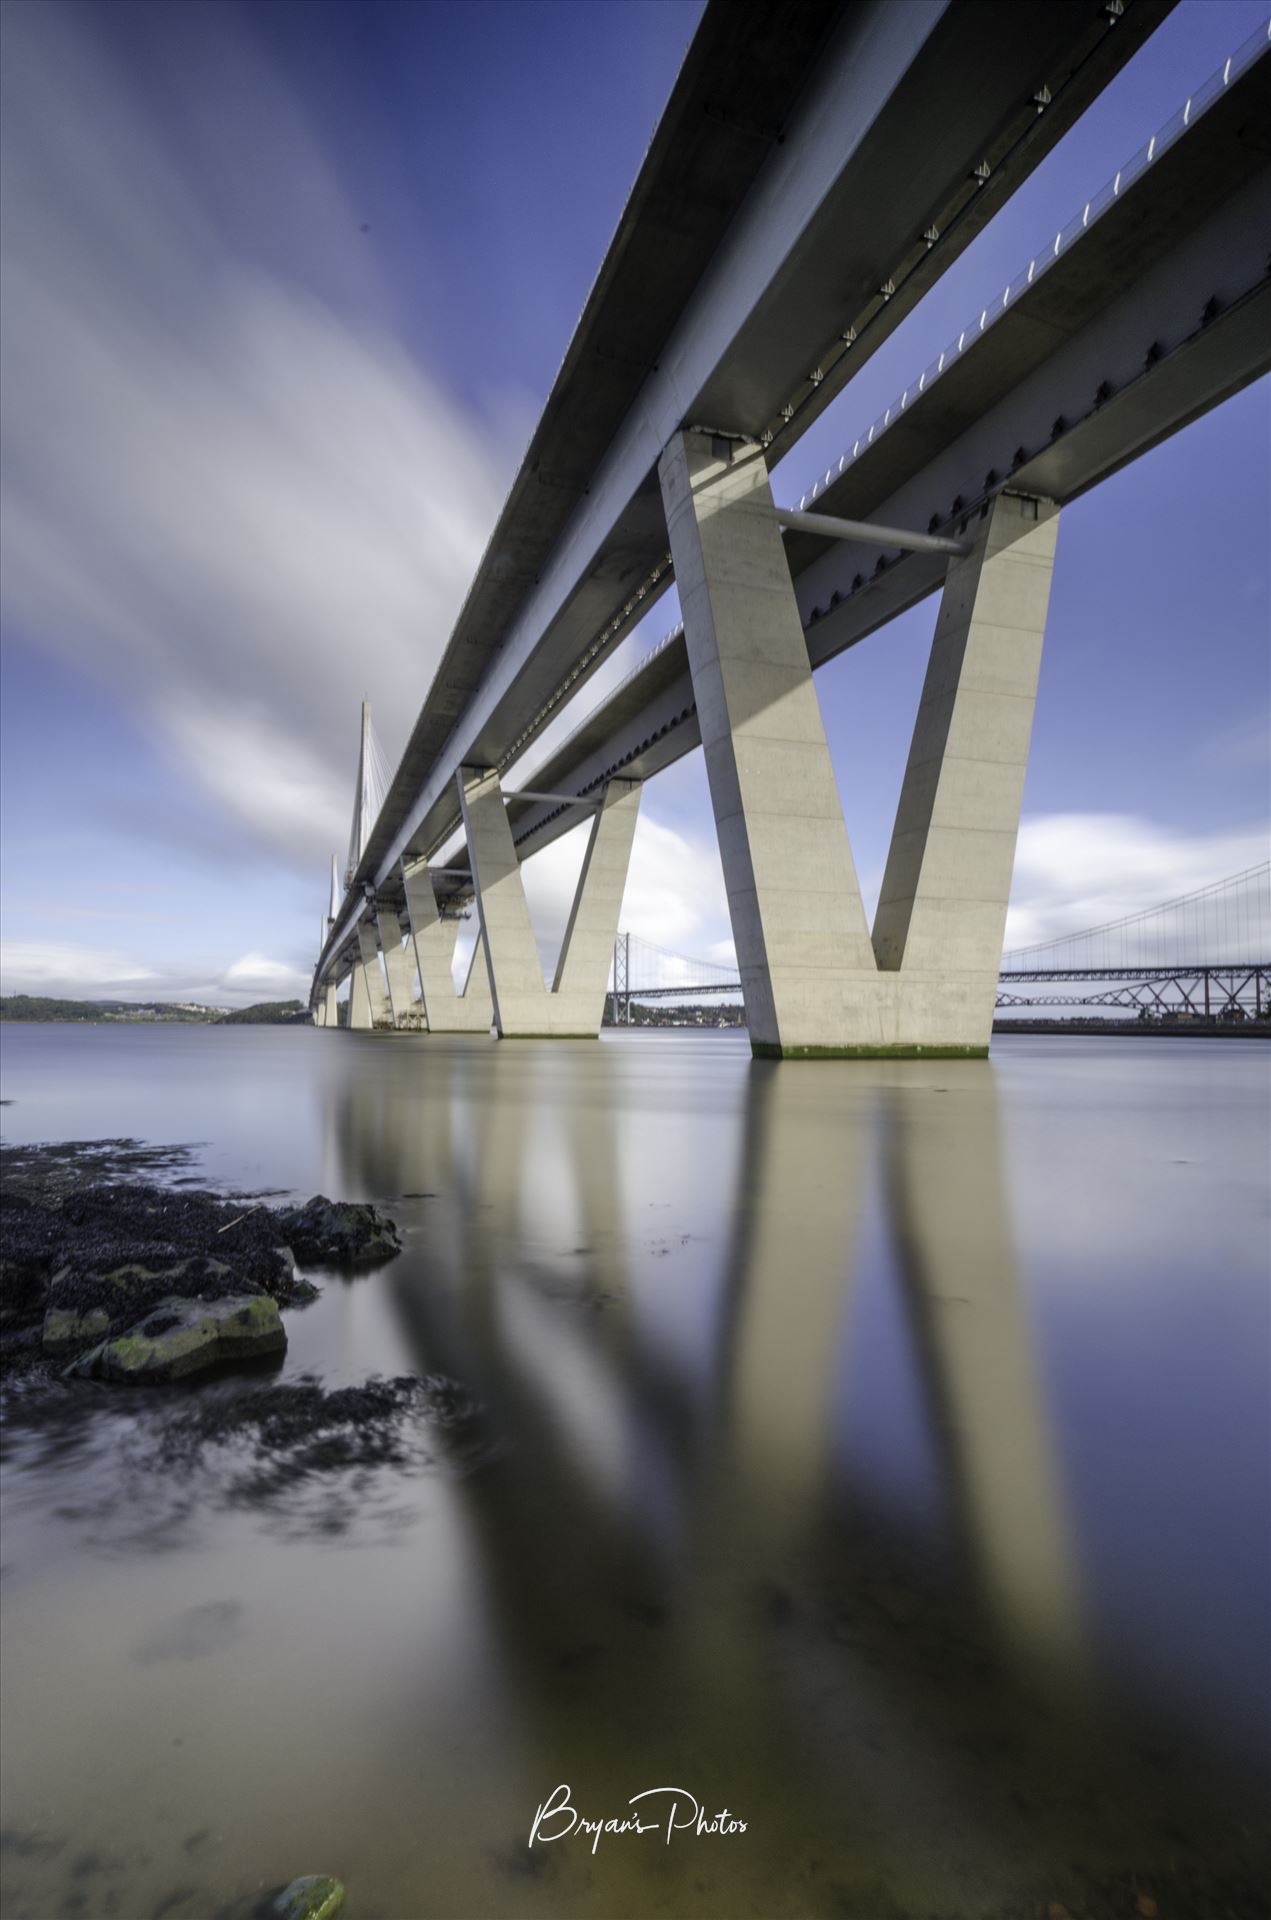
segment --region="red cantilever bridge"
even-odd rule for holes
[[[1144,1011],[1154,1015],[1188,1014],[1219,1021],[1255,1017],[1271,998],[1271,865],[1268,861],[1147,909],[1003,954],[996,1006],[1003,1010]],[[737,968],[725,962],[684,956],[623,931],[616,941],[611,991],[615,1021],[628,1020],[632,1001],[693,999],[730,996],[741,992]]]

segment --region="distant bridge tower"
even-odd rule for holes
[[[619,932],[615,940],[613,962],[613,1024],[631,1024],[631,1006],[629,982],[630,966],[630,932]]]
[[[364,699],[361,710],[361,730],[352,822],[344,880],[345,889],[350,885],[362,859],[368,838],[380,811],[388,784],[387,770],[380,747],[372,726],[370,703]]]

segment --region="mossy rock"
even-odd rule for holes
[[[271,1906],[270,1913],[277,1920],[332,1920],[344,1905],[345,1890],[341,1882],[333,1876],[317,1875],[296,1879],[283,1889]]]
[[[111,1316],[104,1308],[97,1308],[81,1313],[71,1310],[54,1308],[45,1313],[42,1334],[42,1347],[45,1354],[54,1357],[65,1355],[100,1342],[109,1331]]]
[[[250,1295],[207,1301],[171,1297],[160,1301],[143,1319],[126,1332],[101,1343],[75,1365],[75,1372],[92,1378],[128,1384],[158,1384],[178,1379],[221,1363],[250,1359],[286,1350],[286,1335],[276,1303],[268,1295]]]

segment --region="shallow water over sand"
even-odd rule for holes
[[[348,1920],[427,1920],[427,1916],[1033,1915],[1052,1902],[1128,1916],[1146,1891],[1165,1920],[1204,1911],[1200,1887],[1231,1881],[1230,1911],[1252,1913],[1268,1857],[1260,1807],[1268,1772],[1271,1451],[1267,1052],[1259,1043],[1002,1039],[991,1062],[756,1065],[734,1035],[619,1034],[595,1043],[503,1043],[269,1029],[5,1027],[4,1138],[197,1141],[200,1181],[238,1191],[279,1188],[387,1203],[407,1248],[389,1268],[351,1280],[321,1273],[322,1299],[289,1313],[284,1378],[444,1372],[467,1384],[486,1408],[475,1447],[423,1425],[395,1465],[266,1484],[230,1451],[173,1464],[156,1456],[166,1411],[216,1384],[153,1400],[84,1389],[64,1419],[10,1423],[4,1472],[4,1914],[210,1917],[304,1872],[337,1872],[349,1886]],[[588,1819],[629,1816],[632,1795],[669,1786],[746,1824],[745,1833],[666,1832],[667,1796],[640,1803],[654,1831],[527,1843],[536,1808],[563,1782]]]

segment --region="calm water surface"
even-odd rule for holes
[[[1256,1885],[1267,1863],[1271,1463],[1267,1052],[1255,1042],[1001,1040],[990,1063],[757,1065],[735,1035],[617,1035],[596,1043],[506,1043],[263,1029],[5,1027],[3,1133],[10,1142],[117,1136],[196,1143],[206,1184],[379,1200],[400,1220],[406,1252],[369,1277],[320,1276],[323,1298],[289,1314],[284,1378],[444,1372],[468,1384],[486,1408],[476,1453],[424,1426],[398,1465],[246,1493],[233,1456],[160,1468],[152,1445],[163,1406],[102,1391],[55,1430],[11,1422],[4,1465],[4,1915],[204,1918],[306,1871],[341,1875],[351,1920],[431,1920],[435,1916],[1024,1916],[1102,1885],[1130,1916],[1136,1888],[1154,1893],[1163,1920],[1201,1910],[1192,1874]],[[575,1837],[528,1849],[534,1811],[561,1782],[587,1817],[618,1817],[641,1790],[675,1786],[747,1822],[745,1834]]]

